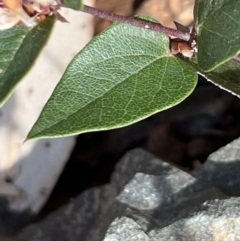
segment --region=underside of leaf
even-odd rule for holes
[[[211,71],[236,56],[240,51],[240,10],[240,1],[232,0],[219,0],[215,1],[203,0],[197,0],[195,6],[195,19],[197,28],[198,42],[198,66],[203,72],[207,72]]]

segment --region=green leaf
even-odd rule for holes
[[[63,5],[68,8],[70,8],[76,10],[80,10],[84,7],[83,6],[82,0],[62,0]]]
[[[193,90],[196,84],[197,78],[197,74],[193,67],[186,63],[182,60],[171,55],[169,48],[169,39],[162,34],[128,25],[120,24],[115,24],[106,31],[96,37],[73,59],[48,102],[45,106],[39,118],[30,132],[28,138],[58,137],[99,130],[103,130],[122,127],[141,120],[160,111],[171,107],[177,104],[187,97]]]
[[[199,73],[215,84],[221,88],[224,89],[237,96],[240,97],[240,64],[233,60],[231,60],[218,67],[211,72],[203,74],[204,73]]]
[[[47,19],[32,29],[24,26],[18,26],[4,31],[0,31],[0,106],[3,105],[12,92],[14,88],[21,79],[27,72],[30,69],[49,36],[55,20],[55,17],[48,17]]]
[[[197,29],[198,43],[198,56],[197,54],[199,68],[204,72],[208,72],[212,70],[236,56],[240,51],[240,10],[240,1],[232,0],[217,0],[213,1],[205,0],[197,0],[195,4],[194,15]]]

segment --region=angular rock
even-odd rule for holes
[[[240,138],[221,148],[217,151],[211,154],[207,159],[205,163],[194,170],[194,175],[203,180],[209,181],[210,183],[224,192],[230,195],[236,196],[240,196]]]
[[[98,241],[103,240],[108,228],[113,221],[121,217],[126,219],[134,217],[133,222],[136,227],[137,240],[145,240],[139,237],[147,238],[145,228],[141,226],[143,223],[153,231],[155,227],[162,228],[175,222],[181,217],[184,209],[189,215],[206,200],[218,198],[228,198],[223,193],[205,182],[199,180],[182,170],[158,159],[144,151],[139,149],[128,152],[117,165],[110,184],[97,188],[93,188],[84,192],[67,205],[50,215],[41,222],[28,227],[15,237],[13,241],[40,241],[45,240],[52,241],[56,240],[61,241],[71,240],[92,241]],[[131,226],[123,223],[123,226]],[[133,234],[133,229],[129,232]],[[109,240],[113,240],[106,236]]]
[[[240,198],[229,198],[231,199],[219,200],[211,200],[195,206],[186,207],[177,214],[178,217],[174,220],[170,220],[170,217],[165,217],[170,221],[169,225],[161,226],[162,217],[160,216],[157,218],[153,216],[141,215],[138,211],[137,215],[133,210],[128,209],[124,212],[121,217],[115,219],[108,230],[104,241],[161,241],[172,240],[170,241],[189,240],[199,241],[206,240],[240,241],[240,219],[239,215],[240,209]],[[170,209],[168,213],[172,213]]]

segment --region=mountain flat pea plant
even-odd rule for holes
[[[177,104],[184,100],[195,88],[198,74],[202,75],[212,82],[236,95],[240,94],[240,59],[238,55],[240,51],[240,1],[232,0],[195,0],[194,15],[195,26],[190,30],[176,22],[177,29],[168,29],[150,18],[125,17],[83,5],[80,0],[0,0],[0,102],[2,106],[7,99],[16,85],[31,67],[48,38],[56,20],[67,21],[57,11],[62,7],[66,7],[81,11],[116,22],[106,30],[97,36],[82,50],[73,58],[33,127],[28,135],[27,139],[38,138],[67,136],[91,131],[104,130],[122,127],[134,123]]]

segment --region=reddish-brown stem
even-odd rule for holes
[[[154,23],[130,17],[126,17],[113,13],[112,13],[92,7],[85,5],[84,6],[82,10],[82,11],[107,20],[115,22],[119,22],[124,23],[138,27],[142,28],[147,29],[176,37],[183,40],[188,41],[190,37],[190,34],[188,33],[183,32],[179,30],[168,28],[156,23]]]
[[[108,20],[114,22],[119,22],[124,23],[141,28],[147,29],[158,32],[162,33],[169,36],[170,35],[183,40],[188,41],[189,41],[190,37],[190,33],[188,33],[178,30],[165,27],[160,24],[155,23],[135,18],[122,16],[114,13],[112,13],[92,7],[85,5],[84,4],[82,11],[86,13],[88,13],[94,16]],[[235,57],[232,59],[240,63],[240,55],[239,55]]]

